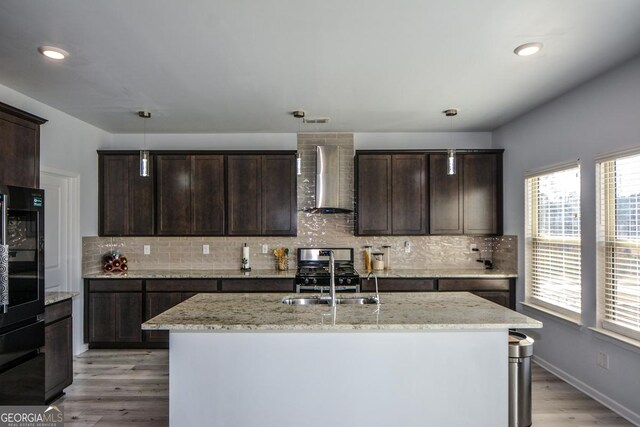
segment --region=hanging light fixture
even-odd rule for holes
[[[295,118],[300,119],[298,125],[298,133],[300,133],[301,129],[301,124],[304,119],[305,115],[305,111],[301,110],[296,110],[291,113],[294,117]],[[301,153],[298,151],[296,154],[296,172],[298,176],[302,175],[302,162]]]
[[[456,175],[457,170],[456,169],[456,154],[455,149],[449,148],[447,151],[447,175]],[[446,115],[444,116],[450,117],[450,125],[451,145],[453,145],[452,123],[453,117],[458,114],[458,109],[453,108],[442,111]]]
[[[146,177],[150,176],[150,166],[149,164],[150,160],[150,156],[149,152],[146,148],[146,119],[151,118],[151,113],[147,111],[142,111],[138,111],[138,116],[143,118],[143,148],[140,152],[140,177]]]

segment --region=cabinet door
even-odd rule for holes
[[[73,379],[72,360],[72,317],[67,317],[45,327],[45,399],[47,401],[62,392],[64,388],[71,384]]]
[[[128,194],[129,190],[129,156],[123,155],[99,155],[99,162],[100,175],[99,198],[100,221],[99,234],[102,236],[113,236],[126,235],[129,224],[129,206],[130,198]]]
[[[39,176],[40,172],[39,161],[39,125],[0,110],[0,182],[5,185],[11,185],[35,188],[39,188]],[[12,108],[0,102],[0,108]]]
[[[147,235],[153,235],[153,224],[154,194],[153,177],[139,177],[139,156],[123,154],[108,154],[100,153],[99,158],[100,177],[99,182],[99,220],[100,224],[99,231],[100,236]],[[150,165],[151,174],[153,175],[153,165]]]
[[[114,307],[115,329],[115,342],[141,342],[142,338],[141,324],[142,322],[142,295],[139,291],[135,293],[116,293]]]
[[[392,235],[416,235],[427,234],[427,206],[426,167],[426,159],[424,154],[398,154],[392,156],[391,194],[392,224]]]
[[[125,230],[125,235],[134,236],[146,236],[154,234],[154,174],[155,174],[152,155],[149,166],[150,176],[146,177],[140,177],[140,160],[139,155],[128,155],[128,187],[126,195],[128,195],[128,226]],[[118,199],[108,201],[113,203],[118,206]]]
[[[224,191],[224,155],[192,155],[191,160],[191,234],[198,235],[223,235],[225,218]]]
[[[182,293],[178,292],[147,292],[145,302],[145,320],[148,320],[175,306],[182,301]],[[145,341],[150,342],[168,342],[168,331],[145,331]]]
[[[295,167],[295,155],[263,155],[262,159],[261,188],[261,197],[262,235],[288,235],[293,236],[297,235],[297,177]]]
[[[164,235],[186,235],[191,233],[191,157],[184,155],[157,155],[157,212],[158,216],[157,223],[157,234]]]
[[[463,234],[463,163],[461,160],[461,155],[456,156],[457,174],[453,175],[447,175],[447,156],[444,154],[431,154],[429,164],[429,189],[430,207],[429,211],[430,219],[430,234]]]
[[[464,234],[502,234],[501,205],[499,201],[502,184],[499,180],[501,161],[501,156],[497,154],[465,154],[463,158],[464,166]]]
[[[89,342],[114,342],[116,333],[115,328],[114,312],[115,302],[115,293],[90,293],[89,296]]]
[[[260,235],[262,231],[261,182],[261,174],[262,170],[261,163],[262,156],[256,155],[229,155],[227,159],[228,216],[228,235]]]
[[[357,235],[392,235],[391,185],[391,174],[392,168],[391,155],[363,154],[357,156]]]

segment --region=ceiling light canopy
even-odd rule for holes
[[[39,52],[45,56],[51,59],[58,60],[62,60],[69,56],[68,52],[62,49],[56,47],[48,46],[40,46],[38,49]]]
[[[542,48],[542,43],[536,42],[532,42],[521,45],[514,49],[514,53],[519,56],[530,56],[535,54],[539,52]]]

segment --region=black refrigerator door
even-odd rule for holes
[[[1,256],[0,275],[3,279],[3,295],[1,299],[4,304],[0,309],[0,330],[36,317],[44,312],[44,194],[43,190],[6,186],[0,186],[0,207],[2,212],[0,216],[1,222],[0,226],[2,247],[0,247]]]
[[[44,320],[0,334],[0,405],[44,405],[45,395],[45,357],[41,349],[44,345]]]

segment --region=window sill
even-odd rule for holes
[[[589,330],[595,332],[594,336],[599,339],[613,344],[618,346],[624,349],[635,352],[640,354],[640,341],[628,337],[605,329],[593,327],[589,327]]]
[[[575,318],[559,313],[538,305],[526,302],[519,302],[524,307],[533,310],[543,315],[543,316],[551,318],[555,320],[560,320],[570,324],[570,325],[578,328],[582,328],[582,324],[581,321]]]

